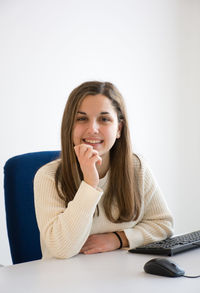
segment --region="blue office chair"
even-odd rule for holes
[[[60,153],[59,151],[46,151],[42,152],[37,152],[24,154],[10,158],[6,163],[4,167],[4,189],[5,199],[6,219],[8,236],[12,260],[14,264],[36,260],[41,258],[41,253],[39,233],[35,215],[33,188],[33,179],[37,170],[43,165],[59,157]]]

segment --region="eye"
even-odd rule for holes
[[[101,121],[106,123],[111,121],[112,120],[108,117],[103,116],[101,117],[100,118]]]
[[[77,117],[76,121],[81,121],[79,122],[83,121],[86,121],[87,119],[87,117],[83,116],[81,117]]]

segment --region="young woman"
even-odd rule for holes
[[[173,224],[173,219],[159,188],[152,175],[150,170],[144,161],[132,152],[126,112],[122,96],[114,85],[108,82],[101,82],[93,81],[83,83],[72,91],[68,99],[63,116],[61,134],[62,149],[60,158],[40,168],[34,179],[35,206],[38,225],[40,232],[42,254],[44,258],[69,258],[79,253],[90,254],[115,250],[123,247],[132,248],[172,236]]]

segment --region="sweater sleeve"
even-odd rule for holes
[[[173,233],[173,218],[161,191],[153,176],[151,171],[143,161],[141,165],[140,171],[138,171],[138,177],[139,187],[141,195],[142,205],[142,211],[138,223],[132,228],[124,231],[127,238],[129,242],[129,248],[133,248],[153,242],[161,240],[171,236]]]
[[[69,202],[67,209],[63,200],[59,197],[56,189],[54,177],[47,172],[47,168],[43,167],[36,174],[34,181],[34,196],[36,215],[38,225],[40,233],[41,243],[43,243],[48,253],[51,257],[62,258],[68,258],[79,253],[79,252],[89,235],[96,206],[100,199],[103,192],[95,189],[83,181],[82,182],[73,200]]]

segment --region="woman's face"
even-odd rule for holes
[[[105,154],[109,154],[109,152],[116,140],[116,138],[120,138],[121,125],[118,121],[117,115],[116,111],[111,102],[107,97],[101,94],[91,95],[86,96],[80,105],[76,115],[73,130],[73,141],[74,145],[87,144],[91,146],[100,153],[98,154],[103,157]]]

